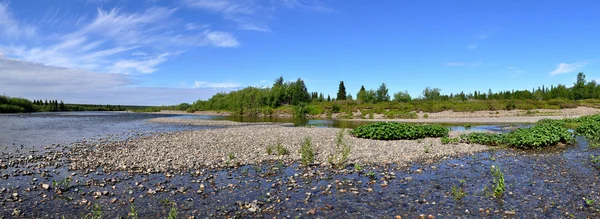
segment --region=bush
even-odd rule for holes
[[[442,137],[441,139],[441,143],[444,144],[456,144],[460,142],[459,138],[452,138],[446,137]]]
[[[355,129],[350,133],[356,137],[361,138],[381,140],[388,140],[411,139],[419,139],[429,137],[443,137],[448,135],[449,129],[439,125],[423,125],[411,124],[392,122],[378,122],[361,126]]]
[[[312,146],[311,138],[310,137],[306,137],[303,142],[300,149],[301,159],[303,165],[306,166],[307,166],[313,163],[315,159],[315,154],[314,149]]]
[[[14,105],[2,104],[0,104],[0,113],[21,113],[25,112],[25,109],[22,107]]]
[[[332,113],[339,113],[341,109],[341,107],[337,104],[333,104],[332,107]]]
[[[472,132],[474,133],[464,134],[460,136],[461,142],[466,143],[480,144],[484,145],[495,146],[502,144],[503,140],[503,136],[500,134],[487,133],[479,132]]]
[[[554,145],[558,143],[566,143],[573,140],[572,134],[565,128],[559,125],[555,124],[539,124],[541,125],[536,125],[530,128],[524,128],[518,129],[509,133],[505,134],[505,141],[507,145],[512,146],[519,148],[538,148],[551,145]]]

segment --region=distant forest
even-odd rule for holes
[[[343,81],[339,82],[337,95],[333,97],[317,92],[308,92],[303,79],[298,79],[293,82],[284,82],[283,77],[276,78],[272,87],[263,88],[249,87],[233,92],[216,94],[208,100],[199,100],[190,105],[186,105],[188,112],[208,110],[227,111],[241,115],[270,115],[278,111],[292,112],[296,106],[301,106],[306,108],[307,113],[312,114],[347,112],[352,112],[356,110],[374,110],[378,113],[385,111],[409,112],[413,111],[436,112],[447,110],[462,111],[530,109],[555,109],[576,107],[580,105],[598,106],[600,97],[600,85],[595,81],[586,81],[584,73],[580,72],[575,83],[570,87],[561,84],[548,87],[543,86],[526,90],[507,90],[494,92],[490,89],[484,92],[479,91],[442,94],[440,88],[427,87],[422,92],[422,96],[415,98],[411,97],[405,90],[391,94],[384,82],[376,89],[366,89],[363,85],[354,98],[352,94],[347,92]],[[177,108],[184,108],[183,104]]]
[[[121,106],[103,105],[72,104],[66,104],[62,101],[54,100],[37,100],[31,101],[27,99],[23,98],[12,97],[4,96],[0,96],[0,113],[18,113],[41,112],[75,111],[123,111],[127,109]]]

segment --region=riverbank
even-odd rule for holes
[[[554,110],[547,109],[529,110],[508,110],[486,111],[464,112],[445,111],[434,113],[414,112],[415,118],[405,119],[395,119],[387,118],[382,114],[373,114],[372,118],[368,115],[362,115],[360,111],[354,112],[350,118],[347,113],[334,113],[330,115],[323,114],[313,115],[307,115],[308,118],[317,119],[333,119],[349,121],[362,121],[366,122],[373,121],[391,121],[413,123],[431,123],[454,124],[503,124],[534,123],[542,119],[554,119],[575,118],[588,115],[599,114],[600,109],[588,107],[571,108]],[[198,115],[223,116],[232,116],[227,112],[205,111],[199,111],[192,113],[188,113],[184,111],[162,111],[156,114]],[[175,120],[171,119],[156,119],[151,122],[176,123],[202,125],[215,126],[209,122],[196,121],[192,122],[184,119]],[[269,116],[262,115],[258,115],[259,117],[290,118],[293,116],[288,113],[276,113]],[[231,123],[227,125],[235,125],[235,123]]]

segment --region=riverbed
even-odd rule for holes
[[[501,148],[485,148],[457,153],[444,153],[453,147],[457,150],[465,149],[465,145],[448,145],[446,149],[436,145],[426,153],[423,146],[440,139],[429,139],[400,142],[390,141],[388,147],[414,147],[413,154],[422,155],[410,160],[389,158],[384,162],[364,162],[377,158],[378,150],[371,150],[375,157],[367,159],[360,154],[369,154],[368,140],[364,142],[345,136],[356,146],[349,162],[340,168],[333,168],[326,161],[328,135],[333,139],[340,129],[322,126],[295,128],[279,123],[245,123],[233,125],[228,121],[216,126],[205,126],[196,124],[154,123],[148,121],[159,117],[133,114],[129,115],[89,115],[85,116],[57,115],[66,122],[58,126],[53,115],[34,115],[23,120],[35,125],[7,126],[3,117],[2,130],[28,133],[15,138],[5,132],[2,145],[23,144],[23,148],[17,152],[3,152],[0,162],[0,217],[47,218],[81,218],[86,216],[101,215],[106,218],[125,217],[134,213],[141,218],[163,218],[174,212],[181,218],[265,217],[288,218],[338,218],[415,218],[478,217],[501,218],[509,217],[522,218],[600,218],[599,164],[591,158],[600,156],[600,149],[589,148],[585,139],[578,137],[576,144],[533,151],[526,151]],[[257,139],[248,143],[258,142],[261,137],[276,134],[284,140],[299,141],[305,135],[323,136],[320,159],[308,167],[298,164],[296,142],[283,142],[291,151],[290,155],[275,156],[267,154],[263,146],[256,146],[257,158],[267,157],[243,163],[244,153],[223,152],[218,158],[220,162],[188,167],[176,165],[177,157],[156,155],[159,168],[148,171],[151,163],[134,166],[98,162],[91,166],[73,167],[82,151],[73,150],[84,148],[106,152],[120,150],[124,153],[143,153],[144,145],[153,145],[159,138],[165,141],[164,146],[184,144],[194,147],[194,142],[206,140],[204,133],[213,133],[215,143],[240,140],[216,133],[221,129],[233,133],[253,133]],[[493,168],[500,168],[505,180],[505,191],[499,196],[494,196]],[[511,126],[486,125],[467,128],[458,125],[452,128],[456,131],[502,131]],[[215,120],[209,117],[192,118],[167,115],[170,119]],[[30,147],[41,147],[42,151],[25,150]],[[11,115],[10,121],[18,120],[21,115]],[[161,153],[170,153],[168,147]],[[185,139],[195,135],[195,139]]]

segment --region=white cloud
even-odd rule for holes
[[[213,46],[218,47],[235,47],[239,46],[239,42],[237,40],[232,34],[224,32],[217,31],[213,31],[213,32],[206,30],[203,34],[204,38],[203,42],[204,44]]]
[[[241,85],[237,83],[215,83],[204,81],[195,81],[194,84],[194,88],[225,88],[229,89],[233,88],[237,88],[241,87]]]
[[[110,72],[117,73],[130,73],[130,69],[134,69],[138,72],[143,73],[152,73],[156,71],[156,66],[166,61],[167,57],[171,54],[167,53],[159,55],[156,57],[145,60],[120,60],[115,63],[114,64]]]
[[[22,37],[26,37],[31,38],[35,37],[37,30],[35,27],[26,24],[22,24],[15,20],[13,16],[10,12],[8,6],[10,5],[7,3],[0,3],[0,29],[3,31],[0,31],[0,37],[9,39],[13,40],[17,40]]]
[[[82,70],[51,66],[9,58],[0,57],[0,82],[1,92],[6,95],[31,99],[58,99],[70,103],[137,105],[172,105],[184,102],[190,103],[200,99],[207,99],[217,93],[231,90],[217,87],[192,89],[174,88],[148,87],[136,86],[136,78],[128,75],[107,73],[103,74]],[[204,84],[220,85],[218,83],[204,82]]]
[[[286,7],[291,8],[300,8],[319,12],[328,13],[336,11],[331,8],[326,6],[321,0],[282,0],[283,3]]]
[[[2,46],[0,48],[6,56],[13,57],[33,62],[43,63],[47,65],[82,69],[100,72],[133,73],[151,73],[158,70],[159,65],[167,61],[172,56],[167,54],[174,54],[193,46],[236,47],[240,44],[234,35],[228,32],[203,30],[200,34],[188,32],[184,34],[175,32],[177,26],[182,27],[187,26],[176,19],[171,18],[177,9],[158,7],[152,7],[136,13],[125,12],[118,9],[106,10],[98,9],[95,17],[86,20],[85,15],[76,21],[81,23],[74,31],[53,34],[57,37],[48,38],[34,46],[13,44]],[[1,12],[7,8],[0,6],[0,20],[2,16]]]
[[[590,63],[586,61],[581,61],[583,62],[570,63],[572,64],[564,63],[559,63],[554,71],[550,72],[550,75],[556,75],[560,74],[571,73],[577,71],[578,71]]]
[[[267,24],[269,20],[273,18],[275,13],[282,8],[293,9],[298,9],[309,10],[324,13],[329,13],[335,11],[328,7],[320,0],[300,0],[266,1],[244,0],[181,0],[182,5],[189,8],[198,9],[221,14],[223,18],[232,21],[236,23],[239,29],[266,32],[270,32],[271,30]]]
[[[196,30],[205,29],[209,27],[210,27],[210,25],[204,24],[190,23],[186,23],[185,27],[187,31],[188,30]]]

